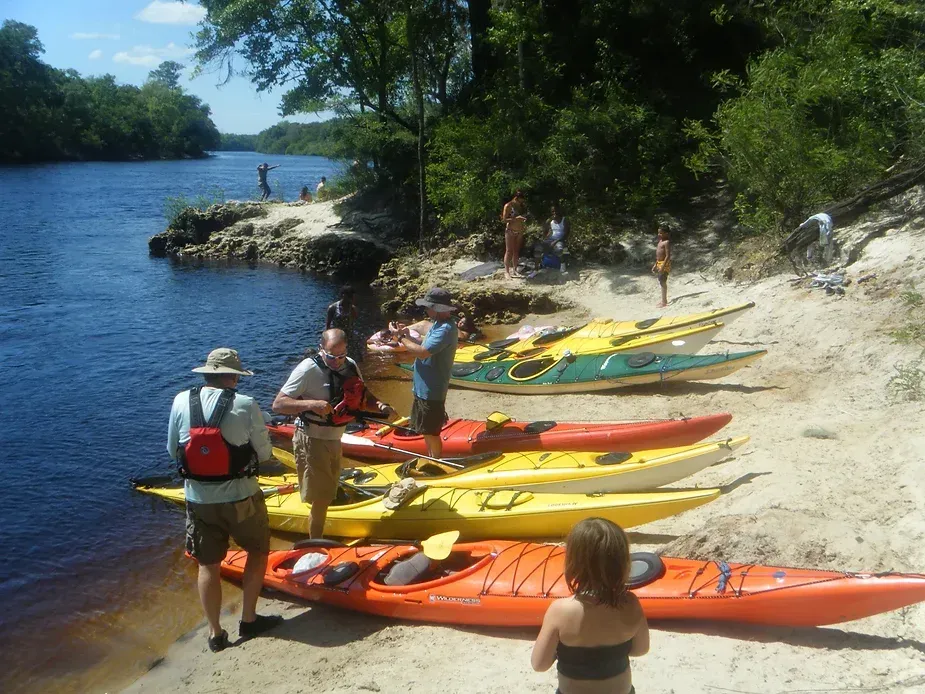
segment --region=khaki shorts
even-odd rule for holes
[[[302,429],[297,427],[293,439],[293,449],[296,462],[302,501],[306,503],[322,502],[329,503],[334,500],[339,483],[342,449],[340,440],[328,440],[309,437]]]
[[[270,539],[268,516],[262,490],[247,499],[235,502],[208,504],[186,503],[186,550],[199,564],[208,565],[221,563],[229,548],[229,535],[244,551],[265,554],[269,553]]]

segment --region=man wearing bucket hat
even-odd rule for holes
[[[423,298],[417,299],[416,304],[425,307],[427,315],[435,322],[420,345],[410,337],[408,328],[403,328],[400,333],[400,342],[415,359],[413,369],[413,401],[410,418],[410,427],[422,434],[431,457],[440,457],[442,450],[442,441],[440,436],[446,417],[445,403],[453,364],[458,343],[458,327],[449,315],[457,310],[451,303],[452,297],[446,290],[439,287],[431,287]]]
[[[194,368],[193,372],[203,374],[205,385],[180,392],[174,399],[169,420],[167,449],[185,479],[186,515],[186,550],[199,563],[198,592],[211,629],[207,645],[216,653],[229,645],[228,635],[220,623],[222,597],[220,563],[229,548],[229,536],[248,553],[243,582],[243,602],[239,633],[242,640],[259,635],[283,621],[280,616],[263,616],[256,613],[257,599],[262,586],[269,548],[269,522],[263,494],[257,482],[258,464],[271,458],[272,449],[262,413],[254,398],[237,393],[235,389],[241,376],[251,376],[252,372],[244,369],[237,352],[227,347],[211,351],[204,366]]]

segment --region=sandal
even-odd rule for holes
[[[217,636],[208,638],[208,645],[210,650],[215,653],[220,652],[229,646],[228,632],[224,630]]]

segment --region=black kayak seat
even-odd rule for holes
[[[664,575],[665,571],[665,565],[659,556],[653,553],[647,552],[632,552],[630,556],[631,565],[630,570],[630,575],[627,584],[627,588],[637,588],[649,584]]]
[[[634,327],[639,330],[644,330],[649,328],[653,326],[657,321],[658,323],[659,318],[651,318],[636,322]]]
[[[385,585],[394,586],[401,586],[410,585],[417,582],[430,568],[430,559],[422,552],[418,552],[409,558],[397,561],[389,570],[383,581]]]
[[[504,374],[504,368],[496,366],[492,368],[487,372],[485,376],[486,380],[493,381],[497,379]]]
[[[556,362],[555,358],[547,357],[546,358],[536,359],[520,362],[513,366],[510,371],[510,377],[517,379],[528,379],[537,375],[546,370]]]
[[[553,428],[557,425],[557,421],[545,420],[528,423],[524,428],[524,433],[531,434],[541,434]]]
[[[474,355],[473,358],[476,361],[484,361],[495,358],[501,360],[511,355],[511,352],[501,349],[493,349],[487,351],[481,352]]]
[[[493,350],[498,349],[502,349],[506,347],[510,346],[520,341],[520,338],[507,338],[488,343],[488,347]]]
[[[326,568],[322,574],[324,584],[330,586],[336,585],[355,575],[360,569],[359,564],[355,562],[341,562],[334,566]]]
[[[649,365],[655,361],[656,355],[651,352],[643,352],[640,353],[629,355],[626,362],[630,368],[641,368]]]
[[[543,335],[537,338],[533,341],[533,345],[540,346],[548,345],[558,341],[578,331],[581,327],[581,326],[564,329]]]
[[[595,459],[595,463],[599,465],[613,465],[625,462],[633,457],[632,453],[622,452],[611,452],[599,456]]]
[[[483,365],[479,363],[457,363],[452,366],[451,375],[458,378],[469,376],[477,372],[482,369]]]

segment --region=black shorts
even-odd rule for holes
[[[410,415],[410,428],[423,435],[439,435],[447,419],[444,401],[426,400],[420,399],[415,394]]]

